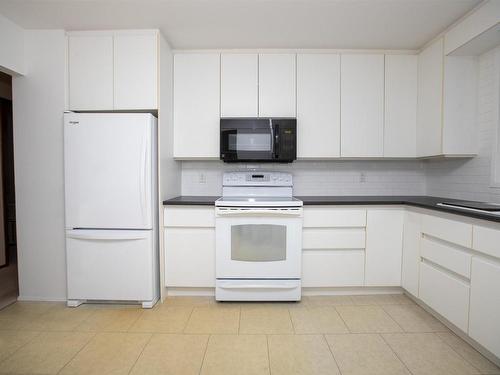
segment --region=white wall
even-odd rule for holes
[[[422,162],[417,161],[298,161],[291,164],[270,164],[250,165],[272,170],[291,172],[294,178],[294,195],[425,195],[425,172]],[[222,172],[231,171],[246,167],[246,165],[226,164],[217,161],[207,162],[182,161],[182,195],[221,195]],[[364,177],[364,182],[360,182]],[[200,179],[205,181],[200,183]]]
[[[497,82],[499,72],[495,65],[495,49],[480,56],[479,61],[478,106],[477,122],[480,148],[477,157],[470,159],[439,159],[426,161],[426,193],[429,195],[474,200],[495,202],[500,203],[500,188],[491,187],[491,168],[493,148],[496,134],[495,128],[498,124],[498,89]]]
[[[14,151],[17,217],[17,237],[19,264],[19,276],[20,298],[34,300],[66,300],[66,278],[64,224],[63,149],[63,112],[65,108],[65,75],[66,43],[64,30],[41,31],[31,30],[25,32],[26,75],[13,78],[13,88]]]
[[[17,74],[24,74],[25,69],[24,54],[24,30],[0,14],[0,70],[10,74],[16,73]]]

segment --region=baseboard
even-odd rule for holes
[[[169,296],[215,296],[215,288],[202,288],[180,287],[176,287],[174,288],[167,288],[165,289],[167,298]]]

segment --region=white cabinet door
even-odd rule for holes
[[[402,276],[402,287],[414,296],[418,298],[419,277],[420,255],[421,224],[420,222],[421,218],[420,214],[411,212],[405,212],[404,217],[403,240]]]
[[[500,293],[499,289],[500,281],[500,263],[495,262],[473,257],[472,264],[471,290],[470,303],[469,334],[472,338],[482,345],[496,356],[500,358],[500,326],[499,322],[500,310]]]
[[[216,53],[183,53],[174,55],[174,158],[219,158],[220,84],[220,56]]]
[[[221,117],[258,117],[258,54],[235,54],[225,53],[221,55]]]
[[[415,55],[385,55],[385,114],[384,137],[384,157],[416,157],[416,123],[417,101],[417,87],[418,57]]]
[[[157,47],[158,43],[156,34],[151,33],[144,35],[131,35],[127,34],[119,35],[115,35],[114,40],[114,109],[119,110],[125,109],[129,110],[158,109],[157,100],[157,70],[158,60]]]
[[[165,260],[165,285],[169,287],[215,287],[215,228],[200,228],[178,227],[180,228],[167,227],[164,232]]]
[[[296,117],[296,54],[261,54],[259,57],[259,117]]]
[[[365,286],[401,286],[401,269],[403,226],[403,210],[385,210],[371,209],[367,211],[366,247]]]
[[[417,118],[417,156],[427,156],[438,155],[442,153],[442,118],[443,96],[443,38],[440,38],[421,52],[418,58],[418,95]]]
[[[298,144],[297,157],[302,158],[327,158],[340,156],[340,56],[336,54],[297,54],[297,104]]]
[[[341,55],[341,153],[343,157],[383,157],[384,128],[384,55],[373,55],[357,54],[355,55]]]
[[[69,109],[74,110],[113,110],[113,37],[101,35],[70,35],[69,39],[68,62],[69,66],[68,70],[69,78]]]

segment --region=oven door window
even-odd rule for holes
[[[262,224],[247,224],[243,225],[233,225],[231,228],[231,260],[235,261],[258,262],[263,262],[282,261],[286,260],[286,226],[282,225]]]

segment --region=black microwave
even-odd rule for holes
[[[297,142],[296,131],[296,119],[292,118],[224,118],[220,120],[220,159],[226,162],[268,162],[289,163],[296,160],[296,146]]]

